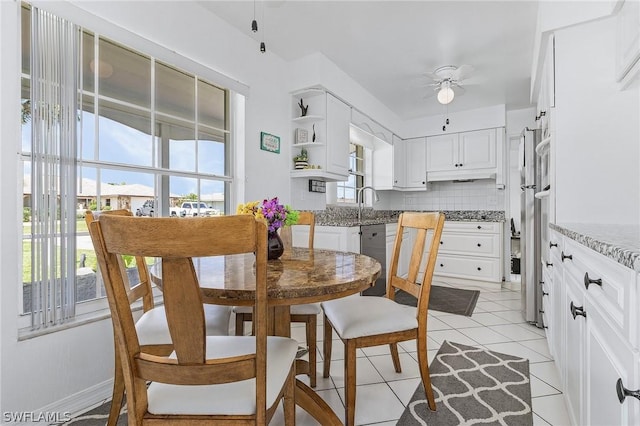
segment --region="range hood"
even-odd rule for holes
[[[461,170],[427,172],[427,182],[446,181],[465,181],[485,179],[496,179],[496,168],[491,168],[489,169]]]

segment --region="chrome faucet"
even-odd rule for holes
[[[364,190],[369,189],[371,189],[373,193],[374,197],[374,201],[377,202],[379,201],[379,197],[375,189],[371,186],[365,186],[361,188],[359,188],[357,193],[358,207],[358,221],[360,224],[362,217],[363,199],[364,193],[363,195]]]

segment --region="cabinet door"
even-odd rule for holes
[[[406,141],[405,141],[394,135],[393,140],[393,176],[394,180],[393,184],[394,188],[406,188],[406,171],[407,167],[406,158]]]
[[[585,424],[581,415],[581,410],[583,398],[582,392],[583,386],[584,340],[584,325],[586,318],[580,315],[572,316],[571,305],[575,308],[584,308],[583,296],[578,284],[569,279],[566,283],[565,301],[564,306],[563,315],[565,319],[565,365],[563,377],[564,392],[566,393],[567,408],[573,424],[581,425]]]
[[[585,309],[587,313],[585,349],[585,389],[584,424],[595,425],[626,425],[635,424],[631,420],[637,417],[633,414],[638,408],[640,401],[632,397],[625,398],[621,404],[616,391],[616,383],[620,378],[626,388],[635,390],[638,383],[637,378],[637,356],[628,343],[608,323],[604,316],[600,315],[600,309],[595,301],[591,303],[591,298],[587,297]]]
[[[427,137],[426,168],[426,172],[443,171],[449,171],[457,169],[456,165],[459,163],[458,158],[458,134],[447,134],[437,136]]]
[[[621,81],[631,69],[640,56],[640,3],[637,1],[624,1],[617,17],[617,31],[618,31],[616,43],[616,77],[617,81]]]
[[[406,186],[409,188],[426,188],[426,169],[425,165],[426,155],[426,142],[424,137],[419,138],[408,139],[405,141],[406,147],[406,167],[407,179]]]
[[[385,144],[381,143],[376,146],[372,154],[373,169],[372,184],[376,190],[392,190],[394,186],[394,180],[393,173],[395,160],[394,155],[394,147],[389,144]]]
[[[461,170],[471,169],[492,168],[496,168],[496,133],[495,129],[459,133],[459,154],[458,163]]]
[[[327,172],[345,176],[348,176],[349,164],[349,141],[350,107],[330,94],[327,94],[327,124],[327,138],[326,142],[327,160]]]

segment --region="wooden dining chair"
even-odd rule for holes
[[[345,383],[345,425],[355,425],[356,385],[356,349],[361,348],[389,344],[393,363],[396,372],[401,373],[401,368],[397,345],[398,342],[416,339],[420,373],[430,409],[435,411],[436,407],[429,373],[427,353],[427,325],[428,307],[431,284],[443,226],[445,218],[442,213],[429,213],[405,212],[400,215],[388,276],[386,296],[353,296],[321,303],[324,314],[324,377],[329,377],[332,345],[332,329],[345,345],[344,377]],[[411,253],[408,277],[404,278],[398,276],[398,263],[401,249],[403,232],[406,227],[418,230]],[[417,298],[417,307],[405,306],[394,301],[397,290],[402,290]],[[417,279],[426,244],[430,239],[428,257],[422,284],[418,284]]]
[[[315,387],[317,380],[317,370],[316,366],[317,358],[317,320],[318,316],[322,311],[319,303],[310,303],[308,304],[292,305],[290,308],[291,322],[304,323],[305,325],[306,342],[309,353],[309,378],[311,387]],[[232,309],[236,316],[236,335],[244,335],[244,323],[252,320],[252,311],[251,307],[241,306],[237,306]],[[315,214],[311,212],[300,212],[298,220],[294,226],[301,225],[309,225],[308,244],[308,248],[313,248],[314,244],[315,224]],[[286,250],[291,249],[293,244],[292,241],[291,227],[282,228],[282,239]]]
[[[125,288],[130,305],[142,301],[142,316],[136,321],[135,325],[141,344],[145,346],[145,351],[159,355],[167,355],[173,350],[165,313],[164,305],[155,306],[153,292],[146,260],[141,256],[136,256],[135,260],[138,277],[137,283],[131,283],[127,280]],[[228,335],[231,310],[229,306],[213,305],[204,305],[206,329],[207,335]],[[107,426],[115,426],[118,420],[124,399],[125,387],[120,356],[116,343],[115,358],[114,380],[111,406],[107,422]],[[88,210],[85,215],[85,220],[88,225],[102,215],[133,216],[130,211],[123,209],[97,212]]]
[[[180,425],[194,424],[267,424],[282,400],[286,425],[295,424],[295,361],[297,342],[291,338],[267,336],[267,226],[250,216],[233,216],[209,218],[139,218],[116,215],[103,215],[89,224],[92,238],[103,276],[124,373],[129,425],[172,423]],[[192,258],[244,254],[255,254],[255,336],[207,336],[202,295]],[[121,259],[123,255],[161,258],[162,293],[173,352],[167,356],[148,352],[137,331],[128,295],[126,274]]]

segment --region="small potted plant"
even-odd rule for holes
[[[299,154],[297,155],[293,158],[294,164],[294,168],[297,170],[304,169],[308,167],[308,154],[306,149],[302,148]]]

